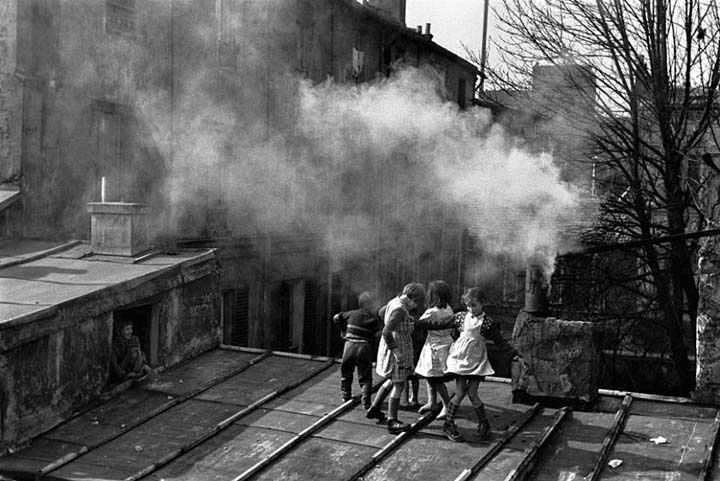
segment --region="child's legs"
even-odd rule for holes
[[[372,364],[374,359],[372,346],[368,343],[359,343],[356,359],[356,364],[358,375],[358,381],[361,387],[366,384],[372,385]]]
[[[343,356],[341,363],[341,391],[344,399],[348,400],[351,396],[353,376],[356,364],[356,356],[355,343],[345,341]]]
[[[470,399],[472,406],[476,408],[481,406],[482,402],[478,394],[478,390],[480,379],[476,377],[468,379],[467,388],[467,394]]]
[[[456,389],[455,398],[453,402],[456,406],[460,405],[466,394],[467,390],[467,384],[468,382],[466,376],[456,376]]]
[[[398,382],[396,381],[392,381],[392,390],[390,394],[390,398],[395,399],[400,399],[404,390],[407,381],[402,381]]]
[[[440,381],[432,381],[433,388],[441,398],[444,408],[449,404],[450,400],[449,394],[446,386],[444,382]]]
[[[415,375],[413,375],[410,379],[411,390],[410,397],[410,401],[413,402],[417,403],[419,398],[419,378]]]

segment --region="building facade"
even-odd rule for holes
[[[442,80],[444,98],[461,109],[472,104],[477,71],[473,65],[432,42],[429,28],[406,28],[404,20],[405,1],[299,0],[134,1],[14,0],[4,2],[0,43],[6,53],[0,61],[0,112],[4,119],[0,169],[2,186],[20,191],[19,200],[3,208],[4,235],[62,240],[89,238],[88,202],[139,202],[149,205],[154,245],[169,252],[180,247],[218,247],[224,342],[301,352],[337,354],[340,340],[327,321],[334,311],[354,307],[356,297],[362,290],[375,290],[388,299],[407,282],[447,278],[459,290],[462,286],[465,230],[452,216],[408,245],[395,245],[387,232],[370,238],[351,254],[338,254],[328,247],[328,226],[362,214],[372,228],[391,226],[400,213],[373,206],[372,199],[383,198],[381,205],[394,205],[387,188],[402,167],[403,159],[381,172],[363,165],[361,150],[356,165],[333,166],[332,159],[314,155],[296,132],[301,89],[328,81],[343,85],[359,85],[388,77],[405,65],[421,68],[431,66]]]

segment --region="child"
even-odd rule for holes
[[[451,292],[450,287],[445,281],[431,281],[428,288],[429,306],[416,324],[414,328],[430,327],[425,343],[421,351],[415,371],[417,375],[426,378],[428,385],[428,403],[421,407],[419,411],[421,413],[437,409],[437,396],[439,393],[442,403],[442,409],[438,416],[439,420],[445,418],[450,398],[445,383],[447,379],[445,372],[446,362],[450,348],[453,342],[454,320],[453,312],[449,304],[451,299]],[[432,330],[432,326],[427,326],[428,321],[441,319],[450,320],[449,328]]]
[[[113,340],[112,344],[111,363],[111,377],[116,380],[121,381],[128,379],[142,379],[149,374],[151,370],[147,363],[145,355],[141,348],[139,338],[133,334],[133,325],[131,320],[124,320],[121,324],[121,328]]]
[[[420,378],[415,372],[411,372],[408,377],[405,393],[406,404],[411,409],[417,410],[420,406],[419,401],[419,390]],[[413,348],[413,366],[416,366],[419,360],[420,354],[426,339],[427,331],[423,328],[415,324],[413,332],[411,336]],[[410,313],[414,321],[420,318],[425,310],[425,306],[419,306]]]
[[[513,361],[525,363],[514,348],[502,337],[498,327],[483,311],[487,298],[479,288],[474,287],[467,290],[461,298],[469,311],[456,313],[455,317],[460,334],[457,340],[451,345],[447,360],[445,372],[454,375],[456,380],[456,390],[455,399],[448,404],[447,414],[442,432],[452,441],[460,442],[464,439],[458,432],[454,421],[458,407],[467,393],[479,420],[476,433],[483,440],[491,434],[491,428],[482,402],[478,395],[478,384],[485,376],[495,374],[488,360],[485,338],[492,339],[502,352],[512,356]]]
[[[333,317],[333,321],[340,330],[345,341],[341,366],[341,394],[344,402],[352,398],[352,385],[355,368],[357,368],[358,380],[361,387],[361,403],[366,410],[371,407],[372,384],[372,363],[374,359],[374,343],[377,333],[382,327],[379,317],[375,314],[376,308],[376,301],[374,295],[370,292],[362,292],[357,299],[360,309],[338,313]]]
[[[383,401],[390,393],[390,398],[388,402],[388,423],[387,427],[390,434],[396,434],[409,430],[409,425],[398,420],[397,415],[401,397],[408,375],[413,369],[413,355],[411,335],[414,327],[409,312],[425,301],[425,290],[421,284],[411,283],[405,286],[401,295],[391,300],[385,308],[384,327],[377,355],[376,372],[386,379],[385,383],[381,386],[370,408],[366,414],[366,418],[384,420],[385,416],[381,409]]]

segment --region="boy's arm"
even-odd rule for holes
[[[341,332],[341,337],[345,338],[345,334],[347,326],[347,321],[343,315],[343,313],[338,313],[334,315],[332,320],[333,322]]]

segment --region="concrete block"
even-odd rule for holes
[[[528,370],[513,368],[512,379],[513,391],[532,398],[554,399],[572,402],[590,403],[597,397],[599,374],[599,354],[594,337],[594,324],[587,322],[571,321],[540,317],[521,311],[517,317],[512,336],[512,343],[522,356],[532,367]]]

